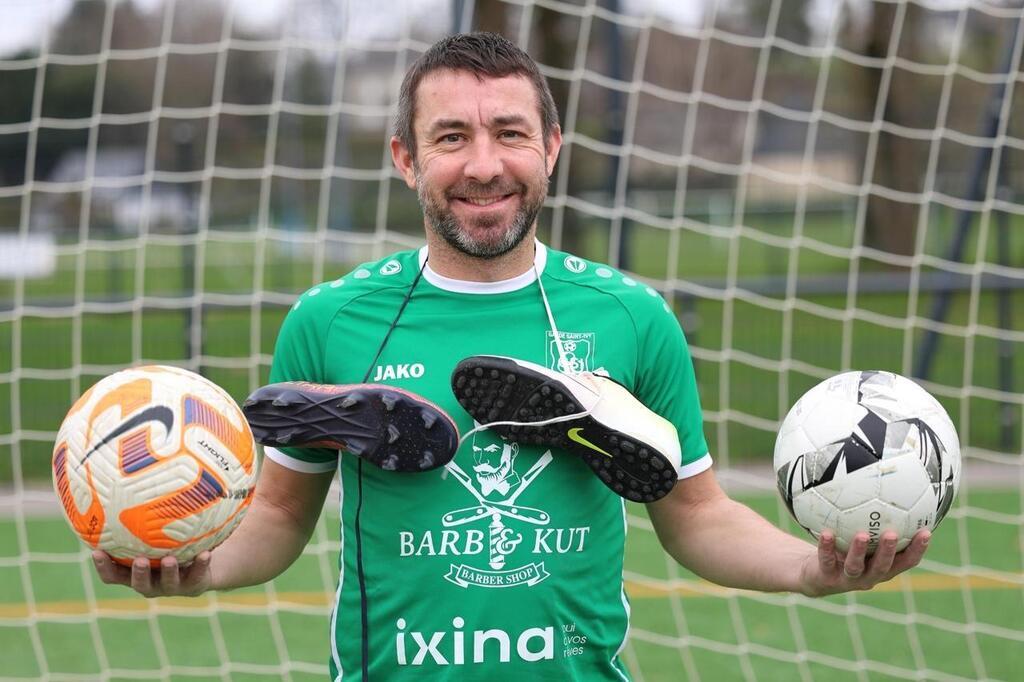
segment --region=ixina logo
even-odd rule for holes
[[[594,352],[596,336],[596,332],[569,332],[559,331],[559,338],[565,354],[564,359],[560,352],[553,331],[546,331],[546,364],[548,368],[565,373],[576,373],[595,370]]]
[[[439,556],[459,557],[450,566],[443,579],[464,588],[486,588],[497,589],[521,586],[531,587],[550,577],[543,558],[584,551],[591,527],[552,528],[550,514],[541,508],[520,504],[519,499],[541,475],[554,458],[549,450],[522,472],[519,461],[519,443],[506,440],[487,430],[474,435],[472,444],[473,466],[469,473],[453,460],[447,465],[448,479],[452,479],[466,491],[468,506],[461,506],[444,513],[439,520],[440,528],[416,533],[404,530],[399,533],[400,557]]]

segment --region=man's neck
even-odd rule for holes
[[[454,248],[441,237],[428,228],[426,233],[430,268],[433,272],[451,279],[478,282],[496,282],[514,278],[528,271],[533,267],[535,256],[535,237],[536,227],[534,226],[518,245],[507,253],[492,259],[486,259],[469,256]]]

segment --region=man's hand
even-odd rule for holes
[[[166,596],[197,596],[211,588],[210,551],[201,552],[190,564],[180,567],[176,558],[170,556],[162,558],[159,569],[153,571],[147,558],[137,557],[130,568],[116,563],[103,551],[94,551],[92,557],[99,577],[105,584],[118,584],[128,586],[147,598]]]
[[[909,544],[902,552],[896,553],[897,534],[889,530],[883,533],[876,551],[870,558],[866,556],[868,541],[868,533],[857,533],[845,555],[836,549],[835,535],[828,531],[822,531],[819,541],[817,554],[808,557],[803,566],[801,580],[804,594],[815,597],[855,590],[867,590],[917,565],[921,560],[930,540],[930,531],[920,529]]]

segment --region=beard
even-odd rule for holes
[[[453,197],[468,196],[489,196],[515,194],[521,197],[520,205],[506,228],[495,239],[474,238],[455,214],[444,205],[434,200],[427,190],[427,184],[417,167],[416,169],[417,193],[420,204],[429,226],[451,246],[463,254],[479,259],[494,259],[509,252],[521,243],[529,233],[538,216],[548,189],[548,179],[544,174],[539,175],[538,191],[532,196],[528,186],[518,182],[497,180],[484,184],[471,181],[463,182],[445,191],[445,199],[451,201]],[[484,217],[476,219],[474,227],[485,228],[488,232],[501,230],[501,217]]]
[[[499,463],[496,468],[485,462],[475,465],[473,468],[481,488],[481,494],[486,497],[496,490],[502,496],[507,495],[512,486],[519,482],[519,477],[512,469],[512,461]]]

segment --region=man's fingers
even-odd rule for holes
[[[136,557],[132,564],[131,571],[131,587],[141,594],[147,597],[153,595],[152,577],[152,573],[149,560],[143,557]]]
[[[921,560],[930,542],[931,535],[930,531],[922,529],[917,532],[913,538],[910,545],[901,552],[895,555],[890,572],[893,576],[917,565]]]
[[[92,558],[98,575],[103,583],[108,584],[112,584],[129,585],[131,580],[130,571],[128,568],[115,563],[105,552],[97,550],[92,553]]]
[[[175,557],[171,556],[166,556],[161,559],[160,566],[160,587],[163,594],[172,595],[178,593],[181,580],[178,563]]]
[[[118,584],[128,586],[143,596],[149,598],[153,597],[182,595],[193,596],[204,592],[210,588],[210,571],[211,553],[207,551],[201,552],[189,566],[182,567],[175,556],[164,556],[157,567],[151,566],[151,560],[145,557],[136,557],[130,566],[124,566],[115,562],[105,552],[97,550],[91,554],[98,575],[102,582],[108,584]]]
[[[829,576],[833,576],[837,574],[839,570],[839,565],[835,549],[835,537],[831,532],[823,531],[819,537],[818,552],[819,564],[823,573]]]
[[[186,594],[197,594],[206,590],[209,582],[209,569],[211,557],[211,553],[207,550],[197,555],[186,571],[182,585],[182,591]]]
[[[850,544],[849,550],[846,556],[843,568],[843,572],[847,578],[854,579],[858,579],[863,575],[865,568],[865,561],[868,542],[868,537],[867,533],[857,533]]]
[[[896,554],[896,545],[899,538],[895,532],[890,530],[883,533],[880,538],[878,546],[875,553],[872,557],[867,571],[870,576],[877,581],[886,579],[893,564],[893,561]]]

